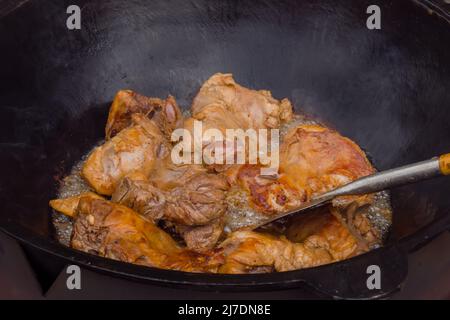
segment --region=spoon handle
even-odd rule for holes
[[[252,230],[279,219],[287,216],[302,213],[309,209],[328,203],[336,197],[347,195],[357,195],[377,192],[387,189],[432,178],[443,175],[450,175],[450,154],[446,154],[439,157],[432,158],[432,159],[376,173],[372,175],[361,178],[341,187],[323,194],[317,197],[295,209],[285,212],[279,213],[256,225],[252,226]]]
[[[435,157],[429,160],[424,161],[384,171],[376,173],[372,175],[361,178],[341,187],[327,193],[333,197],[345,195],[356,195],[376,192],[395,187],[408,184],[413,183],[443,175],[450,175],[450,154],[446,154],[439,157]]]

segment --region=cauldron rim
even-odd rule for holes
[[[345,260],[315,267],[289,271],[258,274],[219,274],[197,273],[162,269],[137,265],[90,254],[67,247],[55,240],[50,240],[19,225],[13,224],[1,224],[0,230],[27,246],[49,254],[64,260],[68,265],[75,264],[96,272],[143,283],[184,289],[188,288],[203,291],[235,292],[240,291],[271,291],[297,288],[305,286],[322,293],[337,298],[378,298],[386,296],[397,290],[406,277],[407,273],[407,253],[420,245],[424,244],[434,238],[434,236],[426,236],[435,225],[437,221],[425,226],[422,231],[393,243]],[[357,292],[343,292],[320,283],[325,277],[335,283],[336,270],[345,270],[343,274],[352,274],[355,265],[362,265],[367,266],[380,261],[380,253],[382,261],[397,264],[400,270],[398,276],[391,278],[388,287],[370,294]],[[450,219],[446,219],[446,225],[450,227]],[[434,230],[434,235],[439,233]]]

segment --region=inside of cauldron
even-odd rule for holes
[[[289,97],[296,110],[310,114],[357,142],[367,153],[377,168],[381,170],[426,159],[449,151],[450,115],[448,111],[450,74],[450,28],[445,21],[429,15],[410,1],[379,1],[383,13],[381,30],[368,30],[366,25],[368,1],[325,1],[316,2],[276,1],[250,2],[226,1],[134,1],[130,3],[113,1],[82,1],[82,30],[68,30],[66,24],[68,3],[57,1],[31,1],[0,20],[0,107],[1,218],[29,229],[42,236],[53,239],[54,234],[48,200],[56,196],[58,182],[85,153],[103,137],[108,108],[116,90],[128,88],[149,96],[166,97],[169,93],[176,97],[181,107],[188,108],[200,85],[215,72],[229,72],[244,86],[271,90],[275,98]],[[397,239],[413,233],[450,210],[449,180],[439,179],[397,189],[392,192],[394,221],[391,239]]]

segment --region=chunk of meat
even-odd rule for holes
[[[210,223],[213,220],[222,216],[226,208],[225,199],[225,192],[228,190],[229,186],[224,177],[214,174],[199,174],[192,177],[184,187],[177,187],[171,190],[168,205],[167,219],[185,225],[202,225]]]
[[[223,233],[224,226],[223,219],[220,217],[213,221],[208,224],[199,226],[188,226],[178,225],[177,230],[183,238],[188,248],[198,252],[208,251],[213,249],[219,240]]]
[[[118,133],[132,124],[132,115],[138,113],[143,114],[154,121],[165,136],[169,139],[172,132],[176,127],[182,124],[182,114],[178,106],[174,97],[170,96],[165,100],[157,98],[152,98],[144,96],[130,90],[120,90],[117,93],[110,108],[107,122],[105,130],[106,139],[108,140],[118,134]]]
[[[332,258],[326,249],[317,246],[311,243],[293,243],[282,237],[277,237],[250,231],[235,231],[219,246],[224,250],[225,262],[219,269],[219,273],[236,274],[250,273],[272,271],[286,271],[316,266],[332,262]]]
[[[104,199],[104,198],[92,192],[85,192],[78,195],[66,198],[50,200],[49,203],[50,207],[55,210],[65,215],[70,217],[74,217],[77,208],[80,200],[82,197],[86,197],[96,199]]]
[[[282,124],[291,120],[293,116],[291,104],[288,99],[278,100],[273,98],[268,90],[253,90],[245,88],[236,83],[231,74],[225,74],[217,73],[207,80],[202,86],[194,100],[191,108],[193,116],[184,121],[183,127],[193,135],[196,121],[201,121],[202,130],[205,132],[210,129],[220,133],[221,137],[216,136],[212,137],[202,136],[201,146],[203,150],[213,150],[215,159],[221,159],[221,163],[205,163],[210,167],[220,172],[232,166],[226,163],[226,154],[236,157],[238,150],[237,138],[227,136],[227,129],[239,129],[245,134],[247,129],[276,129]],[[247,146],[240,145],[245,154],[250,143],[256,145],[255,137],[247,134]],[[192,141],[185,141],[185,150],[193,150]],[[243,157],[248,158],[246,153]]]
[[[312,219],[303,223],[302,227],[309,231],[300,243],[291,242],[283,236],[279,237],[250,231],[235,231],[219,246],[224,249],[225,263],[220,267],[219,272],[224,273],[249,273],[259,270],[287,271],[317,266],[345,259],[364,252],[368,249],[360,247],[358,240],[348,229],[328,212],[323,216],[316,216]]]
[[[179,170],[169,164],[168,168],[160,167],[151,174],[149,178],[137,175],[128,176],[124,178],[112,196],[112,201],[120,203],[133,209],[149,219],[156,221],[163,219],[176,225],[176,229],[184,239],[189,248],[198,251],[210,249],[214,246],[221,235],[223,228],[222,217],[226,209],[225,194],[229,187],[228,183],[223,176],[206,172],[201,166],[194,166],[190,171],[188,166],[179,166]]]
[[[201,165],[189,164],[174,164],[171,157],[166,157],[157,163],[148,178],[155,186],[163,190],[170,190],[176,187],[181,187],[187,185],[193,176],[208,173],[208,171],[205,167]]]
[[[88,197],[81,197],[78,207],[71,244],[73,248],[90,253],[113,259],[136,264],[159,268],[192,272],[215,272],[223,260],[220,254],[212,252],[208,254],[199,254],[181,247],[166,233],[160,229],[152,222],[146,220],[132,210],[124,206],[104,200],[95,199]]]
[[[373,167],[368,160],[365,154],[358,145],[349,139],[342,136],[337,132],[325,127],[316,125],[302,125],[289,132],[285,138],[281,147],[280,154],[280,174],[283,176],[279,179],[283,181],[299,190],[306,190],[308,198],[330,190],[348,183],[361,177],[369,175],[375,172]]]
[[[140,214],[146,218],[156,222],[165,216],[166,197],[166,193],[162,190],[158,188],[148,180],[147,176],[139,174],[132,174],[127,176],[121,180],[111,197],[111,201],[127,206]]]
[[[260,176],[258,166],[241,166],[237,172],[231,171],[227,173],[230,180],[234,179],[248,191],[250,200],[256,209],[269,214],[285,211],[296,207],[309,200],[313,197],[348,183],[358,178],[374,173],[374,169],[359,146],[349,139],[330,129],[316,125],[301,125],[290,131],[286,136],[280,148],[280,162],[279,175],[275,178]],[[347,200],[354,200],[354,197]]]
[[[275,212],[280,212],[284,211],[288,208],[292,208],[297,207],[307,200],[305,191],[301,189],[297,189],[276,179],[260,175],[260,166],[254,165],[243,165],[239,169],[236,182],[248,192],[250,202],[254,209],[263,214],[269,215]]]
[[[82,168],[81,175],[97,193],[105,195],[111,195],[122,178],[133,172],[141,172],[144,174],[149,174],[153,168],[157,159],[166,157],[170,149],[170,146],[162,133],[153,121],[141,114],[133,114],[133,125],[121,131],[114,137],[92,151]]]
[[[241,86],[235,82],[231,74],[225,74],[217,73],[211,77],[203,84],[192,105],[192,116],[196,119],[217,122],[219,130],[223,125],[223,122],[228,122],[229,118],[234,119],[241,129],[254,128],[278,128],[284,122],[291,120],[293,115],[291,104],[287,98],[280,101],[272,97],[270,91],[264,90],[252,90]],[[227,117],[218,118],[226,114]],[[221,108],[223,112],[217,113]]]
[[[192,226],[204,225],[221,216],[224,212],[226,208],[224,200],[226,191],[229,187],[225,179],[221,176],[215,174],[201,173],[192,176],[183,186],[177,186],[168,190],[163,190],[157,187],[148,179],[138,179],[131,177],[124,178],[112,196],[112,201],[120,203],[133,209],[149,219],[155,220],[164,219],[181,225]]]

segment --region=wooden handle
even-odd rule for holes
[[[449,154],[445,154],[439,157],[439,160],[440,170],[443,175],[450,175],[450,152]]]

